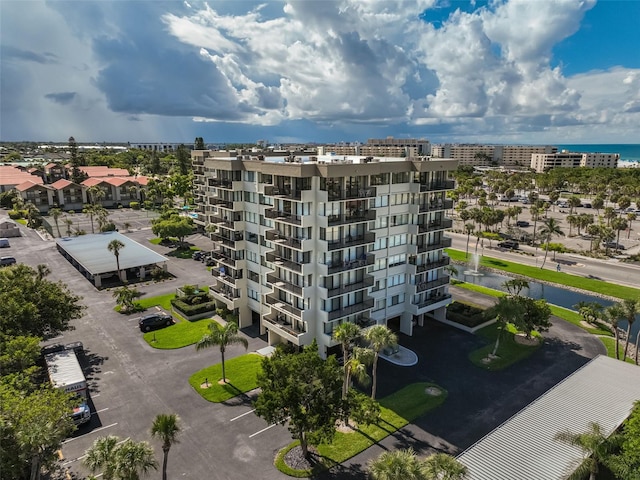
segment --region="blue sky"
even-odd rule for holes
[[[125,142],[192,142],[197,135],[209,142],[313,142],[352,141],[384,136],[427,138],[434,142],[534,143],[640,143],[640,0],[510,0],[470,1],[410,0],[168,1],[81,1],[1,0],[0,5],[0,140],[66,141],[71,134],[80,142],[120,141]]]

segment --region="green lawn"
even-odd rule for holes
[[[481,368],[494,371],[503,369],[529,356],[541,346],[541,342],[533,346],[527,346],[521,345],[515,342],[514,337],[517,332],[514,326],[510,324],[507,325],[507,329],[502,334],[497,353],[498,358],[485,365],[481,360],[493,351],[498,333],[498,327],[495,323],[477,331],[476,334],[484,339],[488,342],[485,346],[470,353],[468,357],[472,363]],[[540,337],[539,333],[535,332],[531,335],[535,337]]]
[[[159,349],[175,349],[193,345],[202,338],[204,334],[209,332],[208,324],[215,320],[209,319],[204,319],[191,322],[181,319],[178,315],[172,314],[178,320],[174,325],[150,332],[144,333],[144,339],[153,347]]]
[[[600,337],[600,339],[605,346],[607,350],[607,355],[612,358],[615,358],[615,339],[607,337]],[[619,349],[619,355],[622,356],[624,349],[624,343],[621,341]],[[629,363],[634,363],[634,360],[628,357],[624,360]],[[634,346],[630,343],[629,349],[634,348]]]
[[[516,263],[504,260],[486,256],[481,256],[480,265],[486,267],[501,270],[530,278],[568,286],[617,298],[626,299],[624,298],[636,299],[640,297],[640,289],[614,284],[595,279],[587,278],[569,274]],[[466,262],[465,252],[453,249],[446,249],[448,255],[455,261]]]
[[[367,426],[361,425],[352,433],[345,433],[337,432],[331,444],[319,444],[317,449],[322,458],[323,463],[318,469],[328,468],[343,462],[368,448],[427,412],[439,406],[446,400],[447,392],[439,386],[429,383],[416,383],[407,386],[391,395],[380,400],[381,416],[379,423]],[[276,467],[290,476],[303,477],[308,477],[318,472],[293,470],[286,466],[282,458],[287,451],[296,446],[298,442],[294,442],[279,452],[276,461]],[[440,396],[431,396],[426,393],[427,387],[437,387],[443,392]]]
[[[167,311],[171,311],[172,307],[170,301],[175,297],[175,293],[171,293],[158,296],[145,298],[144,297],[135,301],[135,303],[141,306],[142,308],[147,309],[152,307],[159,306]]]
[[[217,383],[222,377],[222,363],[213,365],[197,372],[189,378],[190,385],[205,399],[211,402],[219,403],[251,390],[257,388],[257,375],[260,370],[262,357],[256,354],[248,354],[233,358],[225,361],[226,378],[230,381],[226,384],[221,385]],[[206,379],[209,383],[209,388],[200,388]],[[202,350],[199,354],[206,354],[206,350]],[[217,347],[210,347],[214,349]]]

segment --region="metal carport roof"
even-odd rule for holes
[[[57,239],[56,243],[80,264],[88,272],[94,275],[117,271],[115,256],[107,248],[111,241],[117,239],[125,245],[119,252],[119,261],[121,270],[155,264],[167,261],[167,258],[117,232],[103,232],[105,233],[82,235],[75,237],[66,237]]]
[[[606,435],[616,430],[629,415],[635,401],[640,399],[640,367],[604,356],[598,356],[565,379],[458,456],[458,460],[469,468],[468,480],[557,480],[567,477],[583,459],[581,450],[553,439],[559,431],[569,430],[574,433],[587,432],[589,422],[598,422]]]

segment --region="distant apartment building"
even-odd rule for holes
[[[485,166],[507,166],[511,167],[515,166],[528,167],[531,162],[531,154],[548,154],[557,152],[557,147],[552,146],[518,145],[492,145],[470,144],[439,144],[431,146],[432,156],[439,158],[450,158],[458,161],[460,165]]]
[[[198,223],[207,228],[214,243],[213,257],[218,263],[212,270],[214,282],[209,291],[219,303],[238,315],[241,328],[259,323],[261,334],[268,333],[268,344],[289,343],[300,346],[317,341],[322,356],[337,352],[340,346],[332,339],[333,330],[344,321],[364,326],[383,324],[410,335],[429,317],[444,319],[446,306],[452,301],[448,291],[449,278],[446,268],[450,260],[443,250],[452,244],[443,232],[452,225],[445,212],[453,206],[445,194],[455,186],[447,175],[458,166],[456,161],[423,157],[408,158],[311,156],[268,157],[231,152],[201,150],[192,152]]]
[[[581,167],[592,168],[617,168],[619,158],[619,154],[609,153],[586,153],[562,151],[550,154],[533,154],[531,157],[530,168],[541,174],[553,168],[577,168]]]
[[[149,151],[162,152],[164,153],[176,151],[181,143],[129,143],[129,148],[131,148]],[[188,147],[191,146],[188,144],[184,144]]]
[[[388,137],[383,139],[368,139],[367,144],[361,144],[357,142],[350,144],[339,144],[318,146],[318,155],[328,155],[333,154],[337,156],[344,155],[348,156],[352,155],[390,157],[410,157],[427,156],[431,154],[431,146],[429,141],[424,139],[397,139],[392,137]]]

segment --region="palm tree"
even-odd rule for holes
[[[375,400],[377,383],[377,366],[380,352],[385,348],[389,346],[396,345],[398,341],[398,336],[394,333],[385,325],[372,325],[364,331],[364,337],[369,343],[369,347],[373,350],[374,356],[372,374],[372,387],[371,398]]]
[[[582,301],[572,306],[583,318],[585,322],[595,325],[598,320],[602,318],[602,312],[603,306],[597,302],[588,302]]]
[[[621,302],[620,306],[623,316],[627,322],[627,327],[624,351],[622,360],[625,361],[627,354],[629,342],[632,326],[635,321],[636,316],[640,311],[640,299],[625,299]]]
[[[139,480],[141,474],[145,475],[152,469],[157,469],[157,463],[154,456],[154,452],[152,448],[146,441],[136,442],[129,438],[117,447],[115,454],[116,460],[115,471],[116,477],[120,480]]]
[[[623,317],[624,313],[620,305],[621,304],[615,304],[604,310],[603,315],[603,319],[609,324],[612,331],[614,335],[615,345],[615,353],[616,359],[619,359],[619,333],[618,326],[620,321]]]
[[[350,387],[352,377],[354,378],[361,384],[368,384],[369,378],[367,371],[367,367],[373,362],[373,352],[370,348],[354,347],[350,358],[345,364],[345,369],[347,376],[347,383]]]
[[[369,475],[375,480],[427,480],[424,474],[422,462],[417,457],[413,449],[409,449],[383,452],[380,456],[369,463]]]
[[[61,209],[57,208],[52,208],[49,210],[49,214],[53,219],[57,230],[58,236],[58,238],[62,236],[60,232],[59,223],[59,219],[62,214],[62,213]]]
[[[118,437],[109,435],[111,436],[100,437],[94,441],[93,445],[87,450],[83,462],[86,467],[93,473],[102,469],[102,472],[104,480],[113,480],[115,475],[116,463],[116,458],[115,454],[118,447]]]
[[[520,303],[516,301],[513,297],[505,296],[499,298],[495,304],[484,312],[488,318],[495,318],[498,325],[498,333],[492,354],[494,357],[497,353],[502,333],[505,329],[507,324],[513,322],[517,318],[523,316],[524,310]]]
[[[159,414],[155,418],[151,428],[151,434],[153,438],[158,438],[162,441],[163,459],[162,472],[163,480],[167,480],[167,473],[166,475],[168,454],[172,445],[179,442],[178,435],[181,431],[179,424],[179,417],[175,414]]]
[[[465,230],[466,235],[467,233],[466,252],[465,259],[468,259],[469,249],[470,234],[473,233],[474,229],[474,224],[470,223],[466,223],[464,226]]]
[[[246,338],[238,334],[238,325],[232,322],[228,322],[223,326],[213,320],[208,326],[210,332],[204,335],[196,344],[196,351],[213,346],[219,346],[222,359],[222,382],[227,383],[225,368],[225,351],[229,345],[238,344],[242,344],[247,350],[248,346],[248,342]]]
[[[343,399],[347,399],[348,387],[348,374],[347,363],[350,357],[351,344],[361,335],[361,328],[356,324],[349,322],[343,322],[334,329],[333,334],[333,339],[338,342],[341,343],[343,355],[343,360],[345,367],[343,385]]]
[[[116,298],[117,305],[121,307],[121,312],[127,312],[135,309],[134,300],[142,295],[138,290],[134,288],[130,288],[126,285],[113,291],[113,297]]]
[[[552,236],[565,236],[564,232],[561,230],[560,225],[558,221],[551,216],[543,221],[543,227],[539,233],[545,237],[546,248],[545,249],[545,255],[541,267],[541,270],[544,266],[548,255],[549,249],[549,244]]]
[[[66,227],[66,233],[67,237],[70,237],[72,233],[73,220],[67,217],[65,217],[64,220]]]
[[[25,202],[25,207],[27,214],[28,221],[27,226],[34,229],[35,224],[35,220],[40,217],[40,212],[36,205],[30,201]]]
[[[519,296],[522,290],[526,288],[529,289],[529,282],[523,279],[517,278],[512,278],[514,279],[507,280],[502,283],[502,287],[507,291],[509,295],[514,296]]]
[[[573,473],[567,477],[570,480],[577,480],[587,478],[590,480],[595,480],[599,470],[599,465],[606,461],[613,452],[620,441],[620,437],[617,433],[607,437],[598,423],[590,422],[586,433],[574,433],[569,430],[557,433],[554,438],[559,441],[579,448],[583,454],[583,460]]]
[[[87,205],[82,209],[82,213],[89,215],[91,226],[92,233],[95,233],[94,224],[94,216],[97,212],[96,205],[90,204],[88,205]]]
[[[114,240],[110,241],[107,247],[108,251],[113,253],[116,259],[117,267],[118,277],[121,278],[120,267],[119,260],[120,250],[125,247],[125,244],[115,238]]]
[[[102,200],[105,196],[105,191],[96,185],[93,185],[87,189],[87,193],[89,194],[90,202],[94,206]]]
[[[453,456],[443,453],[437,453],[428,457],[427,457],[423,463],[423,470],[427,478],[431,480],[463,480],[468,477],[468,468],[462,464]]]

